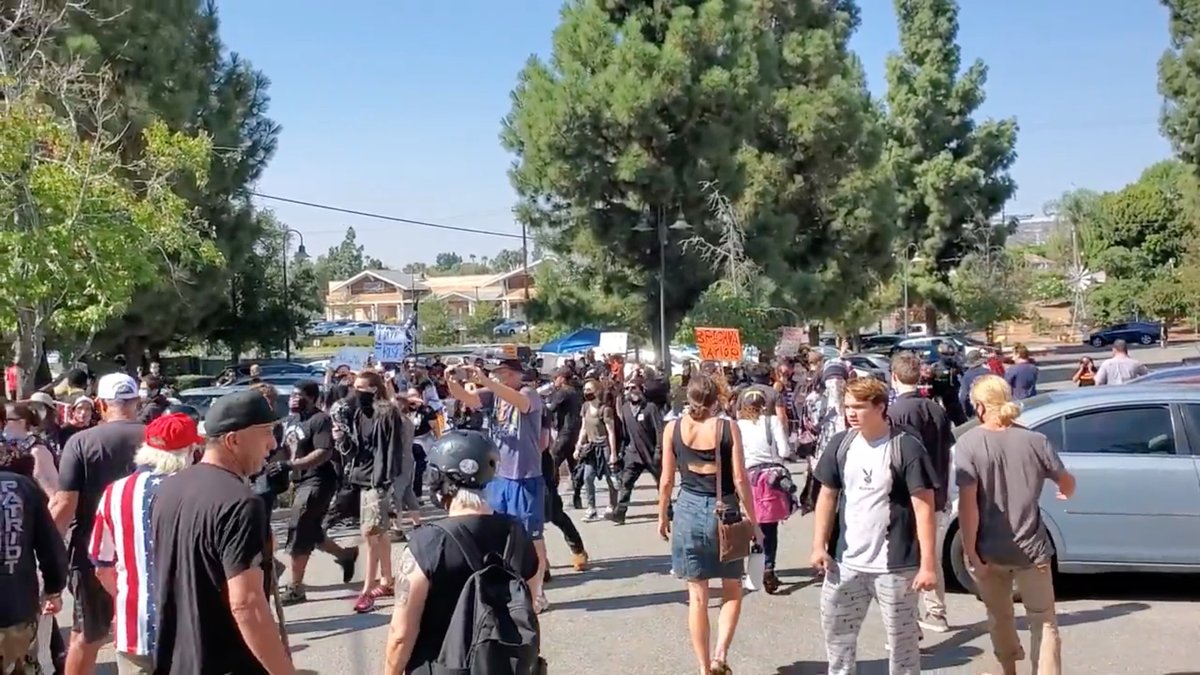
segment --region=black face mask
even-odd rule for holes
[[[588,401],[591,401],[596,399],[596,394],[593,392],[588,392],[584,393],[583,398]]]
[[[370,407],[374,404],[376,395],[375,392],[367,391],[357,391],[357,399],[360,407],[366,408]]]

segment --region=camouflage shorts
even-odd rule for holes
[[[0,672],[7,673],[11,668],[15,672],[27,675],[40,674],[40,668],[37,663],[34,646],[37,630],[37,622],[28,622],[0,629]]]

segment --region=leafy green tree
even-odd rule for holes
[[[426,263],[416,262],[412,262],[404,265],[401,270],[404,273],[412,275],[425,275],[429,267]]]
[[[434,267],[438,270],[444,272],[449,272],[463,264],[463,259],[459,254],[451,252],[443,252],[436,255]]]
[[[1024,313],[1024,305],[1027,295],[1027,275],[1021,264],[1014,260],[1000,248],[983,254],[972,254],[962,260],[951,276],[951,289],[956,300],[956,316],[972,326],[986,331],[990,341],[997,323],[1020,318]]]
[[[1179,157],[1195,172],[1200,172],[1200,136],[1196,130],[1196,120],[1200,118],[1200,62],[1200,0],[1161,0],[1169,13],[1170,46],[1160,58],[1158,66],[1158,88],[1165,101],[1160,121],[1163,134],[1171,143]]]
[[[525,264],[523,252],[519,249],[501,249],[490,261],[489,265],[492,271],[498,273],[503,273],[520,268]]]
[[[643,298],[639,295],[623,294],[616,291],[610,279],[626,269],[613,262],[611,267],[606,267],[606,258],[594,250],[598,245],[587,232],[581,232],[573,255],[563,258],[549,258],[532,271],[537,292],[531,299],[527,315],[537,328],[554,327],[546,330],[551,338],[568,331],[582,327],[619,328],[641,338],[648,338],[650,332],[643,319]]]
[[[492,330],[501,320],[499,307],[496,303],[480,302],[475,305],[475,313],[466,318],[464,328],[467,338],[478,340],[490,340],[493,335]]]
[[[319,256],[315,262],[317,279],[324,284],[322,288],[327,287],[329,281],[342,280],[349,278],[365,270],[387,269],[379,259],[366,255],[364,245],[358,243],[356,232],[352,226],[348,226],[343,239],[338,245],[332,247],[324,254]]]
[[[458,337],[458,329],[454,321],[448,304],[445,300],[438,298],[421,300],[419,305],[418,324],[418,346],[438,347],[456,344]]]
[[[1035,271],[1030,280],[1029,292],[1031,299],[1044,303],[1063,301],[1070,297],[1071,291],[1062,273],[1054,270]]]
[[[641,318],[626,324],[659,335],[658,273],[660,262],[658,233],[681,217],[691,228],[690,236],[670,230],[665,263],[666,331],[669,335],[719,276],[713,265],[679,246],[689,236],[716,243],[723,231],[709,210],[707,185],[715,183],[743,216],[747,254],[772,282],[776,305],[802,304],[818,315],[832,315],[866,288],[866,270],[890,266],[890,225],[893,219],[890,174],[880,162],[883,138],[878,110],[869,97],[861,67],[847,45],[860,17],[852,0],[817,2],[630,1],[572,0],[565,5],[549,59],[531,58],[520,75],[502,134],[503,146],[518,157],[510,177],[519,195],[518,218],[529,226],[535,243],[568,260],[594,290],[557,288],[537,303],[550,317],[597,316],[598,303],[634,301]],[[597,246],[576,246],[584,235]]]
[[[718,281],[703,294],[700,299],[681,323],[674,340],[684,344],[695,344],[694,329],[699,326],[738,328],[743,346],[751,345],[763,350],[772,350],[778,340],[780,327],[793,323],[792,316],[772,306],[760,296],[738,291],[725,281]]]
[[[113,149],[120,142],[102,126],[82,136],[71,117],[61,111],[80,104],[103,109],[107,75],[79,74],[72,65],[57,65],[17,31],[6,31],[0,39],[0,208],[11,215],[0,227],[0,285],[6,289],[0,298],[0,327],[15,334],[18,362],[28,375],[27,388],[42,357],[46,335],[51,329],[91,333],[127,308],[137,288],[155,278],[164,261],[216,262],[221,256],[214,246],[196,234],[194,210],[172,190],[176,178],[185,173],[203,185],[210,140],[171,132],[157,123],[144,129],[140,158],[126,162]]]
[[[920,256],[913,273],[923,278],[914,287],[926,303],[926,323],[935,331],[937,311],[954,312],[955,295],[951,292],[949,274],[970,252],[1002,243],[1005,230],[990,223],[1012,196],[1016,186],[1008,172],[1014,161],[1017,127],[1015,119],[977,123],[974,118],[985,98],[986,66],[978,60],[961,72],[961,52],[958,42],[958,3],[954,0],[895,0],[902,49],[888,59],[887,67],[890,150],[899,186],[901,246],[914,245]],[[914,249],[906,248],[905,257]]]

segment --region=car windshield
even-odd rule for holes
[[[1053,394],[1048,393],[1037,395],[1017,402],[1021,409],[1022,415],[1029,411],[1050,403],[1053,399]],[[977,417],[964,423],[956,427],[953,431],[955,438],[959,438],[963,434],[979,425],[981,422]]]

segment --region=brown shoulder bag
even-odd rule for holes
[[[721,562],[731,562],[745,558],[749,555],[755,532],[754,524],[742,514],[737,521],[727,523],[725,516],[727,510],[723,501],[721,448],[724,437],[725,426],[722,430],[714,451],[716,466],[716,491],[717,503],[715,511],[717,519],[719,548],[719,558]],[[723,426],[729,424],[728,420],[721,420]]]

